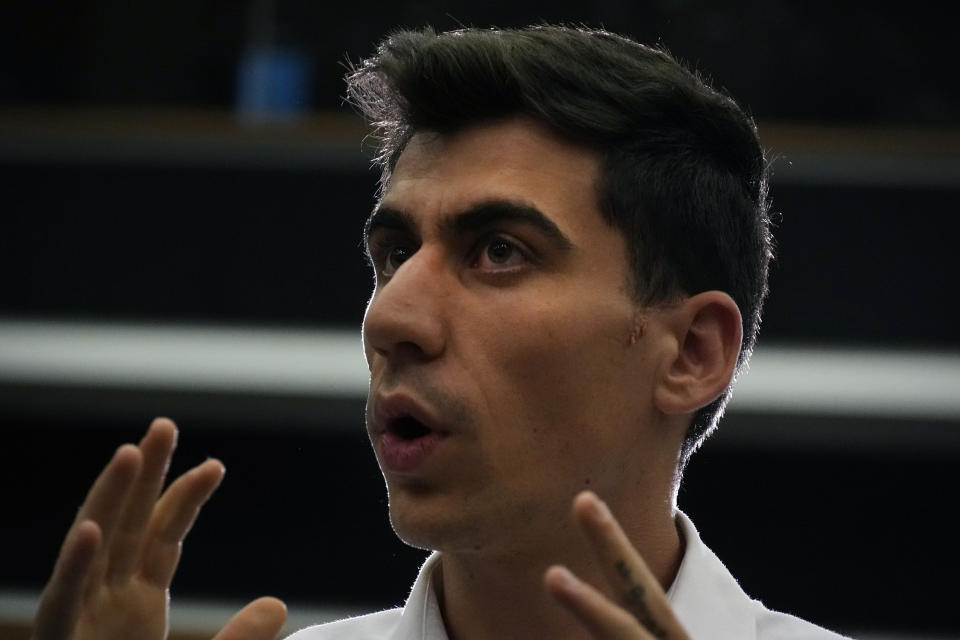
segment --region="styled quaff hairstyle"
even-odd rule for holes
[[[607,221],[625,235],[630,256],[633,294],[640,305],[656,305],[708,290],[726,291],[737,303],[743,318],[743,340],[736,370],[741,373],[753,349],[759,325],[773,243],[770,230],[767,164],[753,121],[736,103],[665,52],[602,30],[557,26],[536,26],[509,30],[466,29],[437,34],[433,29],[397,31],[382,42],[375,54],[347,73],[348,99],[375,128],[381,169],[381,189],[388,185],[393,167],[408,141],[417,131],[452,133],[474,125],[515,116],[532,118],[567,140],[599,152],[602,162],[597,194],[598,206]],[[680,469],[714,429],[732,392],[732,386],[694,416],[681,451]]]

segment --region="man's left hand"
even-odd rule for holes
[[[592,492],[583,492],[574,499],[573,514],[597,557],[607,583],[615,595],[616,603],[596,588],[573,575],[566,567],[554,566],[547,570],[544,580],[548,591],[580,621],[596,640],[652,640],[656,639],[689,640],[689,636],[673,612],[662,588],[605,504]]]

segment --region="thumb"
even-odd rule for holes
[[[276,640],[286,620],[286,608],[283,602],[273,597],[262,597],[247,605],[231,618],[212,640]]]

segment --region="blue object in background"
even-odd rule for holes
[[[252,119],[285,119],[306,113],[309,107],[310,75],[310,64],[306,55],[294,48],[257,47],[249,49],[240,57],[237,73],[237,112],[242,117]]]

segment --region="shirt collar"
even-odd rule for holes
[[[716,640],[756,640],[756,629],[754,603],[741,588],[734,577],[713,552],[704,544],[692,522],[684,513],[678,511],[676,521],[679,531],[685,542],[685,550],[677,576],[666,594],[676,615],[692,638],[710,638]]]
[[[401,619],[389,640],[448,640],[434,586],[440,563],[440,553],[433,552],[426,560],[421,568],[402,612]]]

